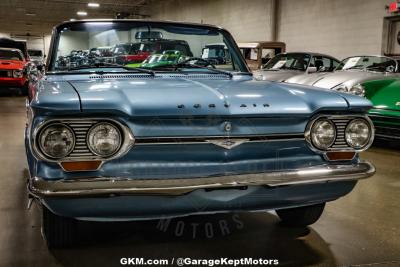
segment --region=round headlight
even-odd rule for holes
[[[316,121],[313,125],[311,129],[310,135],[312,144],[317,148],[323,150],[325,150],[331,146],[334,142],[336,138],[336,132],[335,125],[330,120],[326,119],[321,119]]]
[[[371,137],[371,130],[370,126],[368,122],[362,119],[355,119],[350,122],[346,128],[345,134],[345,138],[348,145],[356,149],[360,149],[365,147],[369,142]]]
[[[39,146],[42,153],[47,156],[51,158],[58,159],[65,157],[72,152],[75,144],[75,137],[73,132],[67,125],[56,123],[58,124],[52,124],[44,128],[40,133],[38,141],[39,141]]]
[[[16,78],[22,78],[23,76],[23,70],[13,70],[13,77]]]
[[[93,126],[88,132],[87,141],[89,149],[95,154],[102,157],[109,157],[113,155],[118,151],[121,146],[122,138],[120,131],[117,127],[109,123],[103,122],[105,123],[99,123]]]
[[[359,96],[363,96],[365,95],[365,91],[362,85],[360,84],[356,84],[358,85],[354,85],[349,91],[349,93]]]

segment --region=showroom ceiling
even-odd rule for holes
[[[50,33],[52,27],[60,22],[72,19],[109,18],[114,18],[118,12],[124,12],[124,16],[131,18],[140,18],[147,17],[146,8],[148,4],[149,0],[83,0],[0,0],[0,32],[9,33],[13,36],[18,35],[41,35]],[[87,12],[86,16],[79,16],[76,12]],[[89,3],[94,3],[91,8],[88,5]]]

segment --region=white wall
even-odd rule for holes
[[[180,0],[153,1],[151,11],[152,18],[164,20],[173,20],[213,24],[227,28],[232,34],[237,41],[244,41],[265,40],[271,38],[271,18],[270,13],[271,1],[269,0]]]
[[[7,33],[0,32],[0,38],[10,38],[10,35],[11,34]]]
[[[280,0],[280,8],[278,38],[287,43],[287,47],[289,51],[300,51],[305,50],[326,53],[341,58],[357,54],[381,54],[383,26],[383,17],[388,15],[385,6],[391,0],[302,0],[298,1],[288,0]]]
[[[381,54],[383,26],[383,17],[388,15],[385,6],[389,4],[392,0],[278,0],[279,4],[277,35],[279,41],[286,42],[288,51],[312,51],[326,53],[341,58],[356,54]],[[166,0],[162,1],[153,1],[154,5],[150,10],[153,19],[160,19],[207,23],[219,25],[228,29],[234,36],[236,41],[267,40],[272,40],[271,0]]]

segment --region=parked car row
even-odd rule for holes
[[[307,85],[321,88],[334,90],[341,93],[348,93],[367,98],[372,102],[373,107],[368,113],[375,125],[376,135],[381,138],[395,140],[400,140],[400,72],[398,59],[385,56],[367,55],[353,56],[340,61],[330,56],[316,53],[291,52],[277,54],[259,68],[254,70],[254,77],[258,80],[262,80],[295,84]],[[254,54],[256,58],[260,50],[257,50]],[[264,42],[264,47],[268,47],[268,43]]]
[[[142,33],[146,32],[138,32],[136,35],[139,40],[133,43],[127,43],[117,44],[113,46],[105,47],[92,48],[89,50],[76,50],[70,51],[69,55],[63,56],[59,56],[56,62],[57,69],[62,69],[66,70],[76,68],[95,65],[100,65],[115,64],[131,66],[138,66],[151,56],[154,55],[168,54],[170,53],[165,51],[176,51],[183,56],[193,57],[192,53],[187,42],[182,40],[162,39],[162,34],[153,32],[153,36],[148,36]]]

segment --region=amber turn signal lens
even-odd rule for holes
[[[101,161],[75,161],[71,162],[61,162],[61,164],[64,170],[67,171],[90,171],[97,170],[99,167],[101,163]]]
[[[354,158],[355,154],[355,152],[327,152],[326,155],[327,158],[332,161],[348,160],[352,160]]]

